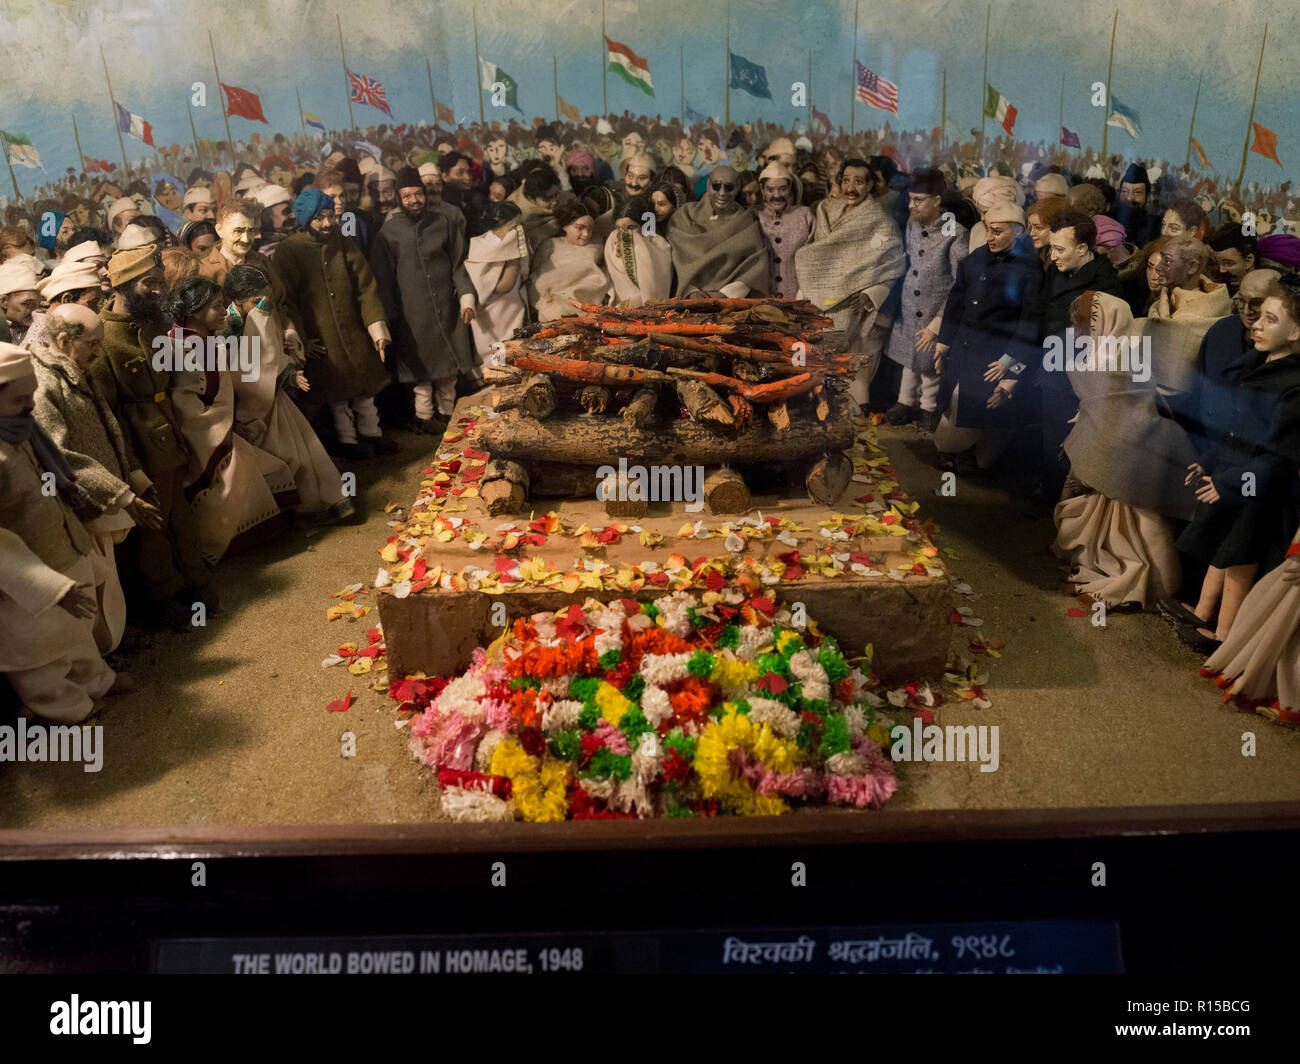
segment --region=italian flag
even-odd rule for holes
[[[631,85],[642,90],[648,95],[655,95],[647,62],[628,47],[606,37],[605,41],[609,52],[609,69],[620,75]]]
[[[1018,111],[1009,101],[990,85],[986,83],[986,100],[983,114],[1001,124],[1007,133],[1011,135]]]

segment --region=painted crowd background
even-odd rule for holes
[[[501,0],[340,4],[324,0],[208,0],[199,4],[145,0],[0,0],[5,16],[0,129],[10,173],[0,178],[9,221],[50,206],[67,213],[105,184],[145,183],[165,211],[196,170],[232,173],[240,167],[314,169],[327,146],[400,163],[444,140],[482,147],[487,125],[505,132],[517,163],[533,153],[535,125],[558,120],[568,148],[579,142],[615,161],[630,120],[667,139],[680,124],[694,134],[713,125],[736,163],[775,136],[806,134],[815,144],[895,155],[904,168],[949,157],[969,170],[998,163],[1016,173],[1039,161],[1115,178],[1129,160],[1152,164],[1216,205],[1226,199],[1261,212],[1262,229],[1293,229],[1298,214],[1287,175],[1300,149],[1292,71],[1300,54],[1299,18],[1289,0],[1250,0],[1218,5],[1176,0],[1162,5],[1104,0],[1042,3],[918,0],[898,6],[850,0],[800,5],[769,0],[534,0],[525,8]],[[863,77],[896,90],[897,114],[869,105],[857,88]],[[610,58],[622,47],[649,76],[621,76]]]

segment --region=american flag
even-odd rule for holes
[[[857,76],[857,98],[872,107],[898,114],[898,99],[897,86],[893,83],[881,78],[855,61]]]
[[[347,69],[347,74],[350,84],[352,102],[365,104],[376,107],[391,116],[391,111],[386,101],[385,93],[382,83],[362,75],[358,75]]]

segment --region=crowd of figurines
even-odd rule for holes
[[[725,441],[765,406],[771,422],[848,419],[797,391],[850,357],[852,402],[932,436],[937,461],[961,478],[1030,471],[1026,492],[1049,508],[1075,584],[1109,606],[1160,608],[1241,694],[1295,704],[1293,633],[1267,624],[1279,594],[1295,594],[1300,496],[1300,238],[1292,234],[1290,187],[1217,186],[1190,173],[1001,139],[987,144],[982,168],[970,144],[946,145],[938,133],[796,136],[760,123],[729,130],[624,116],[612,120],[448,132],[424,127],[354,131],[327,144],[277,136],[268,155],[217,145],[210,171],[173,149],[133,173],[68,177],[9,209],[0,236],[0,666],[27,713],[65,723],[84,719],[105,696],[132,686],[102,658],[121,644],[127,622],[192,631],[195,613],[219,608],[210,575],[221,557],[286,520],[318,525],[356,518],[343,464],[396,451],[384,425],[440,437],[458,396],[479,390],[505,350],[516,369],[595,388],[580,404],[608,403],[603,377],[618,358],[597,359],[602,381],[572,380],[583,360],[534,347],[546,334],[609,338],[644,306],[675,298],[720,316],[773,299],[827,326],[843,343],[815,372],[733,357],[705,367],[685,343],[665,362],[662,344],[626,356],[660,399],[663,390]],[[1150,354],[1139,361],[1107,357],[1117,349]],[[629,391],[631,418],[648,401]]]

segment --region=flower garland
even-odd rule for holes
[[[793,627],[790,611],[735,587],[701,594],[676,591],[651,603],[619,598],[518,619],[491,647],[476,649],[470,667],[460,676],[445,679],[409,678],[390,684],[391,697],[416,711],[409,728],[412,753],[438,775],[443,811],[453,819],[547,821],[661,816],[772,815],[788,812],[796,799],[877,808],[898,788],[893,763],[886,754],[890,721],[877,711],[884,701],[873,693],[875,678],[845,660],[835,640]]]

